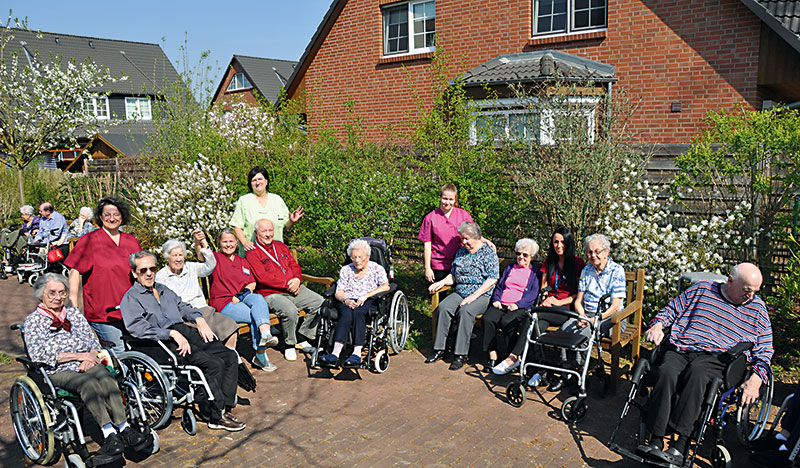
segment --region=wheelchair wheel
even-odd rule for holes
[[[83,460],[79,455],[75,453],[70,453],[65,458],[65,468],[84,468],[87,466]]]
[[[526,391],[524,385],[520,382],[515,381],[508,384],[506,391],[506,396],[508,401],[512,406],[517,407],[521,407],[526,400]]]
[[[373,360],[374,369],[377,373],[381,374],[385,372],[388,368],[389,364],[389,356],[387,350],[383,349],[376,354]]]
[[[32,379],[26,376],[20,376],[15,380],[10,393],[10,410],[12,421],[18,441],[25,455],[36,464],[47,465],[53,462],[57,454],[51,417],[44,400],[42,393]]]
[[[758,400],[754,403],[749,405],[743,405],[738,408],[736,415],[736,432],[738,440],[742,445],[747,446],[759,438],[767,427],[771,410],[771,404],[773,396],[774,381],[772,376],[770,376],[769,382],[761,386]]]
[[[392,298],[390,313],[390,344],[393,351],[397,354],[404,350],[409,332],[409,306],[407,298],[402,291],[396,291]]]
[[[126,368],[125,381],[136,387],[139,392],[145,414],[141,415],[149,427],[156,429],[164,427],[171,416],[173,408],[173,401],[170,387],[164,374],[156,362],[145,354],[135,351],[126,351],[119,354],[118,359],[122,366]]]
[[[151,433],[153,440],[151,448],[151,454],[155,454],[159,452],[160,448],[160,439],[156,431],[152,429]]]
[[[19,284],[23,284],[25,282],[25,278],[23,274],[21,273],[17,273],[17,277],[18,281]]]
[[[197,431],[197,421],[193,411],[191,408],[185,408],[181,420],[181,427],[188,435],[192,436],[196,435]]]
[[[730,468],[732,459],[730,453],[727,448],[722,445],[717,445],[713,450],[711,460],[713,468]]]
[[[33,287],[35,283],[38,279],[39,277],[39,273],[32,273],[28,278],[28,280],[27,280],[30,286]]]
[[[585,418],[588,406],[584,397],[571,396],[564,401],[561,408],[561,415],[564,420],[569,423],[576,423],[581,421]]]

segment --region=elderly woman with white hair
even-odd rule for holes
[[[235,349],[238,335],[238,326],[234,320],[219,313],[208,304],[201,288],[199,278],[210,276],[216,265],[216,259],[209,247],[205,235],[202,230],[198,228],[193,233],[195,251],[199,262],[186,262],[186,248],[183,242],[176,239],[171,239],[162,244],[162,252],[167,264],[156,273],[155,281],[163,284],[178,295],[182,301],[189,304],[203,312],[203,317],[219,340],[231,349]]]
[[[353,262],[341,268],[335,294],[339,315],[334,335],[334,347],[331,353],[320,356],[320,361],[324,364],[335,365],[338,360],[352,326],[353,333],[353,353],[344,362],[344,367],[353,367],[361,364],[361,353],[366,335],[366,314],[372,305],[374,296],[390,289],[387,275],[385,269],[377,263],[370,261],[371,248],[368,242],[362,239],[355,239],[348,245],[347,254]]]
[[[534,305],[539,292],[538,265],[532,265],[532,261],[539,251],[539,246],[533,239],[521,238],[515,244],[516,263],[506,267],[494,290],[491,305],[483,315],[483,347],[489,358],[487,365],[495,374],[503,375],[518,367],[526,338],[526,333],[531,321],[528,309]],[[518,335],[511,347],[511,352],[505,360],[497,364],[496,336],[498,325],[506,337],[510,337],[514,334]]]
[[[89,207],[85,206],[80,209],[78,217],[69,225],[68,232],[68,237],[73,238],[79,238],[95,229],[94,225],[92,224],[93,210]]]
[[[444,359],[447,340],[452,320],[457,318],[458,322],[455,344],[455,358],[448,369],[453,370],[460,370],[466,362],[472,330],[477,316],[485,311],[489,304],[491,292],[499,277],[499,260],[497,254],[483,238],[480,227],[476,223],[464,222],[458,229],[462,246],[458,250],[452,264],[450,272],[445,278],[430,285],[428,290],[432,293],[450,285],[455,285],[455,293],[451,294],[442,301],[434,312],[438,319],[434,347],[435,354],[425,361],[431,363]]]
[[[23,234],[29,237],[33,234],[34,236],[39,227],[40,218],[34,214],[34,207],[30,205],[23,205],[20,209],[21,216],[23,221],[21,226],[21,230]]]
[[[599,234],[592,234],[584,240],[584,249],[589,263],[582,270],[578,286],[578,293],[574,302],[574,308],[577,313],[584,317],[583,319],[570,319],[561,326],[562,330],[589,336],[592,328],[587,325],[596,315],[600,314],[600,320],[599,328],[602,335],[607,335],[612,327],[610,317],[624,306],[624,300],[626,296],[626,279],[624,267],[610,259],[610,243],[606,236]],[[601,306],[600,299],[607,294],[611,297],[611,305],[603,311],[599,310]],[[547,390],[554,391],[560,390],[564,383],[563,379],[552,383]],[[625,320],[621,324],[623,331],[627,324]],[[562,360],[566,360],[565,350],[562,354]]]

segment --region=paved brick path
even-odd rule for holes
[[[510,377],[488,378],[473,365],[460,372],[450,372],[444,364],[425,365],[421,353],[409,351],[392,357],[389,369],[383,376],[362,371],[359,379],[352,374],[340,374],[337,379],[315,370],[310,377],[304,361],[286,362],[277,351],[269,350],[270,359],[280,367],[275,373],[257,373],[258,391],[254,394],[240,393],[251,399],[252,406],[238,407],[235,413],[249,425],[240,433],[213,432],[201,424],[197,436],[191,437],[182,432],[178,419],[174,418],[168,427],[159,431],[162,441],[161,452],[138,464],[128,462],[127,466],[204,467],[226,466],[279,467],[305,466],[309,467],[460,466],[536,467],[635,466],[604,447],[623,404],[624,383],[617,397],[604,399],[591,395],[589,414],[585,421],[572,428],[556,417],[561,402],[555,394],[547,394],[548,403],[534,393],[519,410],[504,401],[504,388]],[[20,353],[20,338],[8,330],[8,324],[21,320],[34,306],[30,287],[9,279],[0,283],[0,350],[9,353]],[[0,405],[0,467],[30,466],[19,449],[10,421],[6,396],[14,378],[22,372],[19,363],[0,365],[0,396],[6,403]],[[740,462],[734,466],[748,466],[745,455],[736,450]]]

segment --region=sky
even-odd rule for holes
[[[204,51],[210,51],[209,64],[220,70],[228,64],[233,54],[298,61],[333,0],[296,0],[287,2],[279,0],[231,1],[138,0],[132,1],[106,0],[7,0],[2,4],[3,26],[10,8],[14,17],[27,17],[29,29],[49,32],[153,43],[159,44],[180,73],[184,70],[184,61],[179,48],[186,42],[188,53],[186,63],[192,69],[198,64]]]

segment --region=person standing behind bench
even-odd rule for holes
[[[236,390],[238,382],[238,357],[235,351],[227,348],[216,338],[202,316],[202,312],[179,298],[175,293],[165,286],[154,281],[157,268],[155,255],[147,251],[140,251],[130,255],[129,265],[137,282],[126,293],[121,302],[120,309],[128,332],[137,339],[162,340],[172,351],[177,353],[179,361],[199,367],[204,374],[214,399],[201,402],[210,429],[223,429],[229,431],[239,431],[245,428],[245,424],[238,420],[231,412],[236,403]],[[194,322],[197,328],[190,326],[183,322]]]
[[[474,222],[469,212],[456,206],[458,199],[458,191],[455,185],[448,183],[441,188],[440,206],[427,214],[424,218],[417,238],[424,243],[424,255],[425,277],[431,283],[444,279],[450,272],[451,265],[457,251],[461,245],[461,239],[458,232],[458,227],[465,222]]]
[[[323,301],[323,297],[301,284],[302,272],[300,267],[285,244],[274,240],[274,229],[272,221],[268,219],[261,219],[256,222],[256,239],[255,248],[247,252],[246,257],[256,281],[256,292],[265,297],[269,310],[274,312],[280,320],[283,329],[286,346],[284,354],[286,360],[292,361],[296,360],[295,348],[307,353],[314,352],[314,347],[305,340],[297,343],[297,332],[308,338],[316,337],[316,315]],[[298,330],[299,309],[306,310],[306,315],[301,326]]]

